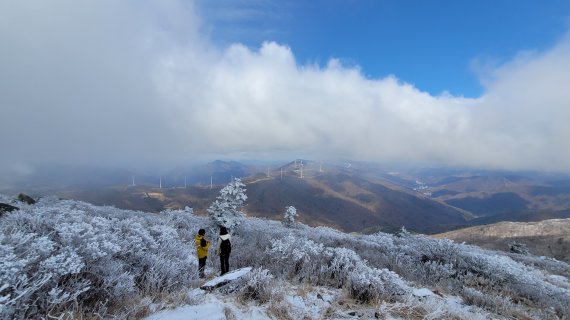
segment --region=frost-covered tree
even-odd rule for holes
[[[244,214],[240,210],[244,205],[244,204],[247,199],[245,186],[240,179],[236,178],[232,182],[223,188],[217,198],[207,210],[209,216],[215,226],[219,227],[224,226],[227,228],[232,229],[241,223],[244,218]]]
[[[411,233],[404,227],[406,226],[402,226],[400,230],[394,234],[396,235],[394,236],[401,237],[406,237],[411,235]]]
[[[293,206],[288,206],[285,212],[284,217],[283,224],[288,227],[292,227],[295,223],[295,220],[297,216],[297,211],[295,207]]]

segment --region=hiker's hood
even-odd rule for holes
[[[227,235],[220,235],[220,237],[222,240],[226,240],[230,239],[230,234],[225,234]]]
[[[204,236],[200,235],[196,235],[195,240],[198,241],[204,238]]]

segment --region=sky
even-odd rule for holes
[[[31,174],[38,163],[139,166],[177,164],[197,159],[290,159],[302,157],[318,160],[336,158],[496,169],[570,172],[570,89],[570,1],[400,1],[338,0],[327,1],[219,0],[114,1],[30,0],[14,1],[0,0],[0,149],[0,175]]]

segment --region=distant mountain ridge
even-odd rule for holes
[[[34,195],[57,194],[66,198],[82,200],[98,205],[111,205],[124,209],[159,212],[165,209],[191,207],[199,214],[203,214],[215,198],[219,189],[236,177],[241,178],[247,186],[249,199],[244,210],[254,216],[281,219],[286,206],[293,205],[299,210],[301,221],[312,226],[324,225],[351,232],[373,233],[379,230],[393,232],[404,226],[410,230],[425,233],[437,233],[459,228],[502,221],[535,221],[558,218],[570,218],[570,179],[565,175],[448,169],[430,169],[426,170],[408,169],[395,170],[386,165],[347,160],[329,162],[295,159],[287,162],[248,161],[244,162],[218,160],[203,164],[182,166],[158,172],[134,172],[123,169],[67,167],[61,166],[40,168],[9,190],[0,188],[3,192],[16,194],[24,192]]]
[[[301,165],[297,163],[290,163],[279,169],[274,177],[267,177],[249,182],[247,186],[249,199],[246,209],[249,214],[260,217],[281,218],[287,205],[294,205],[300,214],[300,220],[310,225],[330,225],[346,231],[369,231],[378,230],[393,231],[405,226],[410,229],[425,232],[432,232],[446,225],[465,225],[469,217],[465,212],[417,194],[389,188],[381,183],[375,183],[359,177],[345,167],[328,167],[324,171],[319,163],[305,161],[302,167],[305,176],[301,178]],[[285,169],[286,174],[281,178],[281,169]],[[294,176],[290,172],[295,172],[299,176]]]

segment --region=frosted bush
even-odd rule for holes
[[[352,250],[344,248],[327,248],[326,254],[330,259],[328,266],[327,271],[330,275],[329,277],[334,285],[340,288],[346,284],[348,280],[350,274],[354,272],[358,266],[359,268],[363,263],[360,257]]]
[[[501,313],[514,318],[534,318],[524,306],[514,304],[510,298],[508,297],[485,293],[473,288],[464,288],[462,293],[464,298],[467,303],[478,306],[497,313]]]
[[[85,265],[81,257],[70,248],[66,248],[56,255],[50,257],[40,262],[38,272],[48,274],[55,276],[59,276],[76,274],[80,272]]]
[[[542,308],[550,307],[557,316],[562,318],[570,316],[570,290],[563,287],[556,286],[549,282],[547,277],[541,271],[514,261],[509,257],[501,255],[493,255],[477,250],[461,251],[458,268],[467,271],[460,278],[462,282],[488,294],[501,293],[501,296],[506,296],[518,303],[523,303],[529,307]],[[501,304],[504,309],[512,309],[512,307]]]
[[[182,241],[192,241],[197,231],[193,229],[202,224],[203,218],[199,218],[194,215],[192,208],[187,207],[183,210],[168,210],[164,212],[161,212],[161,216],[162,216],[167,220],[166,224],[176,229]]]
[[[3,272],[0,272],[0,283],[4,285],[11,283],[21,272],[26,265],[28,261],[25,259],[20,259],[14,252],[14,246],[7,244],[2,244],[4,237],[3,235],[0,235],[0,255],[3,259],[0,259],[0,270]]]
[[[113,304],[138,294],[174,291],[189,284],[196,275],[190,271],[195,269],[195,259],[189,259],[193,254],[193,242],[184,242],[179,233],[180,228],[190,228],[195,229],[204,224],[204,219],[192,217],[187,224],[171,212],[164,217],[107,207],[97,207],[81,202],[55,199],[48,196],[32,206],[22,206],[21,210],[2,217],[0,228],[0,252],[3,258],[0,262],[0,318],[38,318],[48,314],[55,315],[76,305],[85,310],[93,308],[106,311],[105,300]],[[185,217],[190,216],[186,210]]]
[[[267,251],[272,268],[279,268],[291,277],[295,277],[301,280],[308,280],[318,278],[324,266],[322,261],[322,255],[324,249],[323,245],[315,242],[306,238],[299,238],[295,237],[291,234],[282,239],[277,239],[273,241]]]
[[[363,302],[370,302],[375,301],[382,297],[386,299],[405,294],[409,287],[394,273],[384,269],[378,269],[368,266],[367,261],[362,259],[353,250],[345,248],[332,248],[328,247],[325,252],[329,259],[327,271],[330,275],[330,280],[335,286],[347,288],[351,296],[356,299]]]
[[[235,233],[232,236],[232,253],[230,259],[231,266],[242,267],[267,267],[273,263],[271,255],[266,254],[268,249],[276,239],[283,239],[291,233],[291,229],[283,228],[282,223],[278,221],[270,220],[266,219],[248,218],[235,229]],[[275,276],[276,275],[284,273],[271,269]]]
[[[350,295],[355,299],[362,302],[371,302],[379,300],[382,295],[385,291],[384,284],[381,277],[381,273],[378,269],[358,268],[355,272],[351,272],[348,276],[348,286]]]

